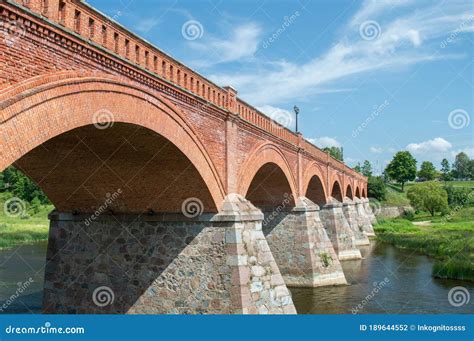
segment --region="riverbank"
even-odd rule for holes
[[[474,281],[474,207],[468,207],[458,211],[447,218],[441,216],[431,217],[425,214],[417,215],[414,222],[404,219],[398,218],[381,220],[374,227],[378,240],[389,243],[397,247],[412,250],[430,256],[436,260],[432,271],[433,277],[440,278],[460,279]],[[423,220],[422,224],[416,224]]]
[[[1,210],[0,211],[0,249],[10,248],[20,244],[29,244],[41,241],[44,241],[48,239],[49,224],[48,215],[52,210],[53,206],[47,205],[38,207],[34,209],[28,209],[26,204],[24,212],[20,214],[9,212],[5,207],[6,198],[3,195],[0,199]]]

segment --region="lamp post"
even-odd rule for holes
[[[298,133],[298,115],[300,111],[300,110],[295,104],[294,109],[294,110],[296,117],[296,133]]]

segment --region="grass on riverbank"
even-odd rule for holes
[[[19,244],[30,244],[35,242],[48,240],[49,222],[47,216],[52,210],[54,206],[43,206],[39,207],[37,212],[33,214],[32,210],[27,211],[27,214],[22,217],[8,216],[4,208],[4,204],[7,199],[3,194],[0,198],[0,249],[12,247]]]
[[[474,281],[474,207],[467,207],[454,214],[447,222],[445,217],[437,216],[433,218],[422,214],[417,216],[415,220],[429,220],[433,223],[429,226],[416,226],[411,221],[399,218],[393,219],[382,220],[374,227],[379,240],[389,243],[397,247],[408,249],[425,254],[436,259],[433,269],[433,277],[448,278],[469,280]]]

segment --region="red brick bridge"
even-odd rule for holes
[[[30,177],[43,189],[56,208],[50,215],[51,225],[45,274],[44,307],[45,312],[166,313],[295,313],[287,286],[313,286],[346,283],[339,260],[361,257],[356,246],[368,243],[374,217],[367,203],[367,179],[238,98],[236,89],[216,85],[81,1],[65,0],[8,0],[0,2],[0,171],[12,164]],[[97,300],[104,297],[110,300],[104,304]]]

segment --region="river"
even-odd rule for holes
[[[372,246],[362,247],[363,260],[347,261],[342,263],[349,285],[333,287],[305,288],[290,288],[297,311],[301,314],[350,314],[385,313],[396,314],[409,313],[428,314],[451,313],[474,313],[474,282],[435,279],[431,277],[433,261],[427,257],[405,250],[401,250],[386,244],[373,242]],[[0,250],[0,304],[9,303],[2,313],[41,313],[43,270],[46,254],[46,242],[32,245],[25,245],[7,250]],[[460,285],[469,291],[471,299],[469,303],[459,307],[454,307],[449,303],[448,296],[450,289]],[[17,292],[18,298],[8,299]],[[23,293],[19,293],[18,287],[24,287]]]

